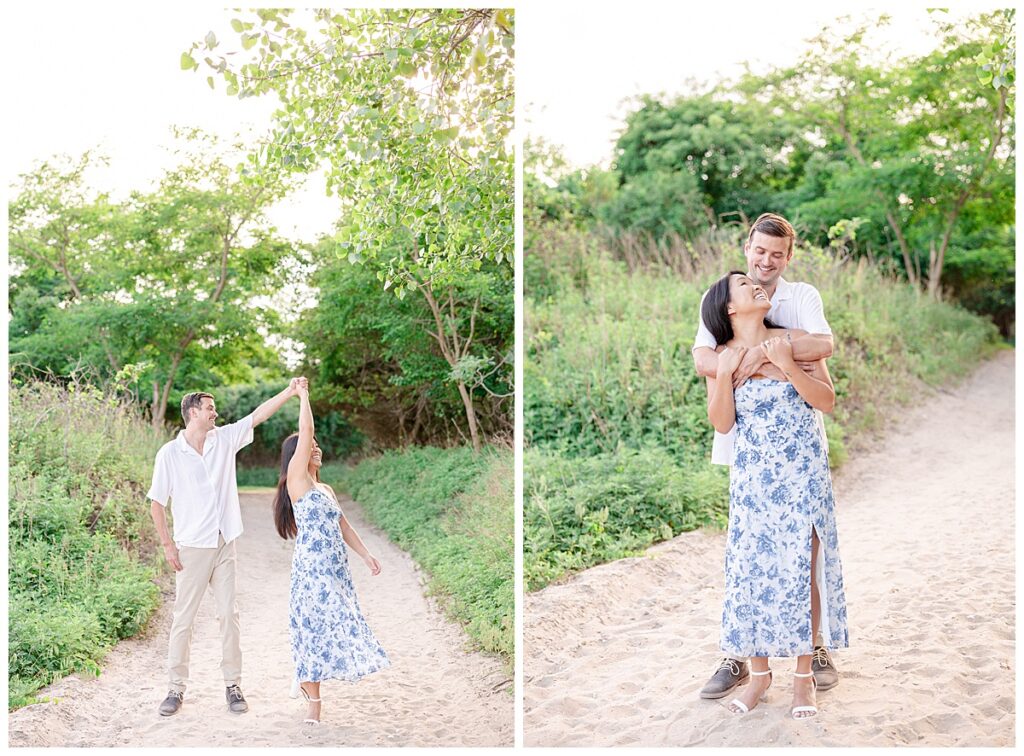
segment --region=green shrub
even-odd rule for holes
[[[279,481],[279,468],[275,467],[237,467],[236,472],[238,486],[259,487],[276,487]]]
[[[67,604],[43,605],[22,600],[11,601],[9,633],[9,676],[24,681],[36,680],[35,688],[76,671],[89,671],[98,675],[99,666],[96,660],[105,651],[103,634],[99,619],[90,609]],[[40,675],[40,670],[45,670],[45,675]]]
[[[138,634],[159,602],[154,565],[145,555],[155,553],[155,534],[143,499],[155,453],[164,440],[130,408],[92,389],[36,382],[12,387],[10,404],[9,531],[9,707],[31,704],[36,690],[73,671],[99,672],[99,661],[116,640]]]
[[[372,522],[386,532],[391,540],[408,552],[429,575],[429,587],[451,616],[462,624],[480,649],[499,654],[509,668],[512,662],[514,639],[514,560],[513,467],[511,450],[488,448],[478,455],[467,448],[414,447],[401,451],[393,451],[365,460],[353,468],[331,463],[323,468],[322,477],[329,482],[336,483],[360,504]]]
[[[726,527],[728,503],[728,476],[724,468],[705,466],[682,468],[666,450],[651,448],[639,450],[624,449],[577,459],[536,449],[527,450],[523,468],[529,470],[524,492],[524,565],[527,588],[533,591],[568,572],[638,553],[651,544],[703,526]]]

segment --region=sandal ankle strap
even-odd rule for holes
[[[813,672],[803,673],[795,672],[793,673],[794,677],[804,678],[813,677],[814,673]]]
[[[762,672],[750,670],[750,674],[754,676],[762,676],[771,674],[772,670],[767,670]]]

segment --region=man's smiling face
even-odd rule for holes
[[[744,247],[744,251],[748,264],[750,277],[760,286],[773,287],[787,266],[792,256],[790,249],[790,238],[771,236],[756,230]]]
[[[202,429],[207,431],[212,430],[215,426],[215,421],[218,416],[215,406],[215,402],[211,399],[203,397],[200,407],[194,411],[194,418],[199,421]]]

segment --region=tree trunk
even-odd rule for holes
[[[427,399],[425,394],[421,394],[417,401],[415,411],[415,418],[412,430],[409,435],[409,443],[413,445],[417,443],[419,433],[422,426],[422,416],[427,403]]]
[[[476,413],[472,398],[464,382],[459,381],[457,385],[465,407],[472,445],[475,453],[481,451],[481,443],[478,430]]]
[[[160,389],[158,381],[154,380],[152,383],[153,397],[151,408],[151,422],[155,428],[161,428],[163,421],[163,412],[159,411],[160,397]],[[159,418],[158,416],[158,412],[160,412]]]
[[[446,316],[435,296],[430,281],[417,282],[418,288],[428,303],[435,322],[436,331],[427,331],[438,343],[443,356],[453,369],[463,356],[467,355],[474,335],[476,315],[479,299],[475,302],[470,321],[470,334],[464,338],[459,337],[453,290],[449,287],[448,296],[449,314]],[[457,386],[465,408],[467,422],[474,451],[479,453],[481,446],[478,429],[477,417],[471,392],[464,382],[458,381]]]
[[[929,271],[928,290],[932,297],[937,299],[941,297],[941,278],[946,252],[960,212],[986,172],[1002,139],[1006,106],[1007,90],[1002,87],[993,132],[990,138],[990,144],[982,165],[967,183],[946,218],[944,232],[937,251],[932,243]]]
[[[893,212],[887,206],[890,202],[880,190],[875,189],[874,193],[885,208],[885,216],[888,224],[896,237],[901,253],[908,278],[911,284],[917,285],[920,278],[919,274],[916,270],[910,255],[910,251],[901,227]],[[839,112],[837,127],[841,136],[853,156],[861,166],[867,167],[867,162],[853,138],[846,124],[846,103],[844,102]]]
[[[169,395],[172,390],[177,369],[184,356],[186,350],[196,335],[196,331],[194,327],[188,331],[179,344],[177,350],[173,356],[163,391],[158,393],[157,386],[154,381],[154,396],[153,423],[154,427],[161,428],[164,422]],[[249,215],[245,215],[234,229],[230,229],[230,218],[227,219],[227,227],[221,237],[222,244],[219,279],[217,284],[209,300],[210,304],[217,304],[224,290],[228,276],[228,261],[232,248],[232,243],[241,226],[248,220]],[[256,193],[259,196],[262,190]]]
[[[157,385],[154,381],[154,396],[156,400],[153,409],[153,424],[155,428],[161,428],[164,423],[170,392],[173,386],[177,369],[181,361],[185,349],[192,338],[193,334],[192,331],[173,357],[163,389],[158,396]]]

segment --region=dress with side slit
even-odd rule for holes
[[[811,564],[812,528],[818,533],[817,582],[820,599],[820,630],[825,646],[831,649],[848,647],[847,618],[827,446],[814,411],[789,382],[772,379],[748,380],[735,391],[736,429],[730,480],[730,508],[725,565],[725,592],[720,649],[732,656],[794,657],[813,653],[814,643],[811,619]]]

